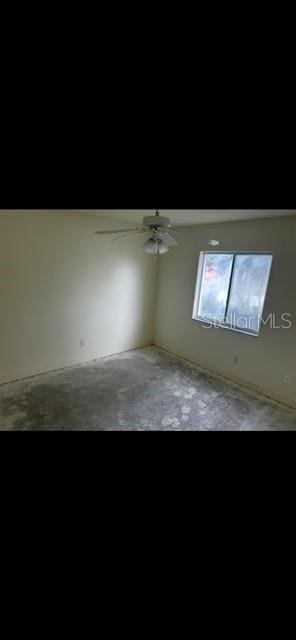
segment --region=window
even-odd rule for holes
[[[253,335],[259,336],[264,305],[272,263],[273,255],[229,253],[223,253],[202,253],[200,258],[193,314],[193,319],[217,326],[244,332]]]

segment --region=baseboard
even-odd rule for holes
[[[79,362],[52,369],[47,370],[26,376],[12,379],[4,382],[0,382],[0,388],[6,385],[33,379],[34,378],[42,376],[79,367],[87,366],[87,364],[90,364],[96,361],[118,356],[123,354],[128,353],[137,349],[153,346],[153,342],[148,342],[150,343],[140,344],[128,349],[118,352],[107,354],[103,356],[98,356],[94,357],[89,360]]]
[[[236,378],[231,376],[225,372],[222,372],[210,367],[205,363],[196,360],[192,360],[182,353],[173,351],[170,347],[156,343],[153,345],[158,349],[176,357],[191,365],[193,367],[202,373],[204,373],[216,379],[223,381],[236,388],[256,398],[285,409],[291,412],[295,413],[296,409],[296,404],[290,403],[281,397],[263,388],[248,382],[240,378]]]

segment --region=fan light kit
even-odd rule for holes
[[[192,238],[212,246],[219,246],[219,241],[207,238],[195,234],[178,231],[178,228],[172,226],[169,218],[160,215],[157,209],[154,216],[143,217],[143,226],[132,229],[122,229],[94,232],[98,235],[110,235],[122,233],[125,234],[112,240],[113,242],[122,240],[138,234],[146,233],[150,233],[150,238],[144,243],[143,247],[145,252],[156,256],[167,253],[172,246],[176,246],[178,243],[174,237],[175,235]]]

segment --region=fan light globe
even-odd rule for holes
[[[159,240],[158,242],[157,240],[157,244],[158,254],[161,255],[166,253],[170,250],[169,249],[165,243],[164,244],[163,240]]]
[[[152,238],[150,238],[143,246],[146,253],[154,255],[161,255],[169,251],[169,249],[164,242],[160,239],[156,240]]]

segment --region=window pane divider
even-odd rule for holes
[[[230,276],[229,283],[227,298],[225,307],[225,311],[224,324],[227,324],[228,309],[230,297],[231,293],[233,276],[237,255],[233,255],[232,265],[231,270]]]

